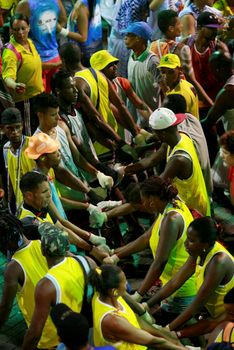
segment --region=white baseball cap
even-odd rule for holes
[[[175,114],[174,112],[167,108],[162,107],[155,110],[151,115],[149,119],[149,124],[152,129],[157,130],[161,130],[166,129],[172,126],[174,126],[181,123],[186,117],[186,115],[181,113],[182,114]]]

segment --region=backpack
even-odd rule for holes
[[[79,263],[84,275],[85,281],[85,285],[83,301],[82,306],[80,313],[85,316],[88,321],[90,329],[93,325],[93,321],[92,302],[92,298],[94,294],[94,290],[92,286],[89,282],[89,276],[91,272],[91,267],[88,261],[85,257],[78,255],[72,257]]]

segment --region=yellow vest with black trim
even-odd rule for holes
[[[199,211],[202,215],[206,216],[210,216],[210,203],[206,188],[206,187],[202,172],[198,157],[194,146],[192,140],[185,133],[180,133],[181,138],[177,145],[172,149],[168,145],[167,152],[167,163],[171,157],[175,156],[175,152],[182,151],[188,154],[188,158],[192,160],[192,172],[191,176],[187,179],[182,180],[177,177],[173,178],[173,185],[175,185],[178,191],[180,197],[190,209],[195,209]]]
[[[165,209],[163,213],[158,216],[153,226],[151,236],[149,241],[151,250],[155,259],[157,248],[159,243],[160,237],[160,229],[162,222],[166,215],[170,212],[176,212],[181,215],[184,223],[184,228],[181,236],[176,242],[174,246],[171,250],[167,263],[160,277],[160,278],[165,285],[182,267],[185,263],[189,256],[189,255],[185,249],[184,243],[186,239],[186,234],[189,224],[193,221],[193,217],[191,213],[187,207],[182,201],[176,200],[176,208],[170,203]],[[196,295],[196,288],[195,277],[191,276],[183,285],[183,286],[174,293],[173,296],[178,297],[183,297],[192,296]]]
[[[112,342],[109,340],[104,339],[102,331],[102,321],[104,317],[108,314],[114,314],[124,318],[128,320],[130,324],[140,330],[140,326],[137,320],[136,316],[132,310],[124,300],[121,296],[118,298],[118,302],[121,306],[122,310],[116,309],[115,307],[103,302],[99,298],[99,294],[95,293],[92,301],[93,315],[94,342],[95,346],[102,346],[111,345],[118,350],[142,350],[147,349],[147,347],[123,341]]]
[[[49,270],[45,277],[49,279],[53,284],[56,290],[56,303],[64,303],[70,307],[74,312],[80,312],[82,307],[84,292],[85,284],[85,280],[83,270],[78,261],[77,261],[72,257],[65,257],[62,262],[61,262],[49,269]]]
[[[224,302],[224,297],[228,291],[230,291],[234,286],[234,275],[231,280],[225,285],[220,285],[214,290],[205,304],[206,309],[210,312],[211,317],[215,318],[225,313]],[[217,253],[222,252],[226,254],[231,258],[234,264],[234,259],[232,255],[217,241],[214,246],[209,253],[208,253],[202,266],[200,264],[200,258],[198,258],[196,268],[196,277],[197,289],[198,291],[204,282],[204,278],[205,272],[207,266],[211,260]]]
[[[19,152],[19,150],[17,150],[16,154],[12,153],[10,142],[7,142],[4,146],[4,151],[5,155],[4,156],[6,159],[6,164],[8,169],[8,173],[16,199],[16,202],[17,208],[21,206],[23,201],[23,197],[19,187],[19,183],[22,176],[26,173],[32,171],[35,167],[36,164],[34,160],[28,158],[24,152],[27,147],[28,147],[29,141],[29,137],[27,136],[23,136],[22,145]],[[20,161],[19,162],[18,157],[20,157]],[[19,170],[18,168],[19,165]]]
[[[33,217],[37,220],[41,222],[49,222],[53,224],[54,224],[52,218],[51,218],[49,213],[48,212],[45,218],[44,218],[37,216],[32,211],[25,209],[22,205],[21,211],[19,217],[19,219],[22,219],[26,217]]]
[[[92,102],[95,107],[97,106],[98,97],[99,95],[99,105],[97,109],[102,116],[105,122],[110,126],[111,126],[114,131],[118,132],[118,125],[110,106],[109,95],[109,89],[107,80],[103,74],[96,70],[95,71],[97,75],[98,83],[89,69],[85,69],[76,73],[75,72],[75,77],[79,77],[85,80],[89,86],[91,94],[90,98]],[[94,143],[95,150],[98,155],[109,152],[110,150],[96,141]]]
[[[12,258],[14,260],[20,265],[24,273],[24,282],[23,286],[18,288],[17,297],[18,304],[28,326],[29,326],[31,321],[34,310],[35,303],[34,300],[34,294],[35,288],[40,279],[44,277],[48,270],[48,266],[45,258],[41,252],[41,243],[38,239],[30,242],[27,246],[15,252]],[[47,349],[51,348],[57,345],[58,343],[57,331],[51,319],[48,318],[44,327],[41,338],[38,345],[38,348]]]

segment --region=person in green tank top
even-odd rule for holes
[[[147,212],[157,215],[152,227],[137,239],[123,247],[117,249],[111,259],[117,261],[130,255],[150,247],[154,258],[148,272],[140,286],[132,297],[139,302],[157,279],[161,278],[163,284],[167,283],[173,276],[184,264],[189,256],[185,249],[184,244],[186,237],[186,232],[189,225],[193,220],[193,216],[185,204],[179,199],[176,187],[172,185],[170,180],[164,180],[157,176],[153,176],[140,184],[140,192],[142,204]],[[192,301],[196,294],[195,280],[192,276],[181,289],[178,290],[163,308],[164,319],[157,320],[157,323],[164,325],[165,320],[177,317]]]
[[[205,334],[213,330],[217,323],[211,321],[220,319],[225,315],[224,300],[225,294],[234,287],[234,258],[221,244],[216,241],[218,236],[218,229],[216,224],[210,217],[203,217],[195,220],[191,223],[187,231],[187,238],[185,242],[186,249],[190,256],[184,265],[165,286],[148,301],[144,306],[152,307],[155,304],[168,297],[184,284],[186,280],[195,273],[197,285],[197,294],[191,305],[174,320],[168,326],[170,330],[177,330],[177,334],[178,338],[190,337],[197,335]],[[182,327],[195,315],[199,315],[203,305],[211,315],[207,320],[199,321],[195,324],[182,329]]]

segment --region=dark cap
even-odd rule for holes
[[[152,37],[153,32],[151,28],[146,22],[142,21],[138,22],[136,22],[130,23],[126,29],[122,31],[122,33],[127,34],[133,34],[147,41],[150,41]]]
[[[197,26],[203,27],[214,28],[224,28],[224,26],[221,22],[221,19],[213,13],[206,11],[200,14],[197,19]]]
[[[46,253],[49,257],[65,256],[67,252],[69,249],[69,242],[68,233],[65,231],[59,228],[48,222],[44,222],[39,225],[39,226],[38,230],[41,236],[41,244],[44,249]]]
[[[56,305],[52,309],[50,314],[53,321],[57,329],[58,336],[62,339],[61,340],[67,347],[72,348],[86,345],[88,341],[89,325],[87,320],[82,314],[74,312],[65,304],[61,303]]]
[[[7,108],[2,112],[1,117],[1,125],[7,125],[19,123],[23,123],[22,122],[21,112],[18,109],[14,107],[9,107],[11,108]]]
[[[22,219],[21,220],[21,221],[23,225],[23,229],[24,235],[27,239],[32,240],[39,240],[41,237],[39,231],[39,227],[40,221],[37,220],[37,218],[28,216]]]

